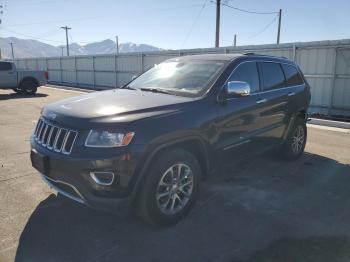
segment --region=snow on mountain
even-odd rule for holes
[[[0,42],[1,58],[11,58],[11,48],[9,44],[10,42],[14,42],[13,43],[15,58],[47,57],[61,56],[63,46],[63,52],[66,56],[66,45],[58,46],[54,46],[35,40],[20,39],[15,37],[1,38],[0,36]],[[69,44],[70,55],[80,55],[103,54],[108,54],[116,52],[116,47],[115,42],[109,39],[107,39],[100,42],[97,42],[84,45],[80,45],[76,43]],[[123,53],[134,52],[140,52],[159,51],[163,49],[161,49],[150,45],[142,44],[137,44],[128,42],[119,44],[119,52]]]

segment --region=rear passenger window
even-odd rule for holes
[[[12,68],[11,63],[5,62],[0,62],[0,71],[7,71],[12,70]]]
[[[258,92],[259,90],[259,77],[257,68],[257,64],[254,62],[245,62],[247,63],[243,63],[236,68],[233,73],[230,77],[228,81],[240,81],[247,82],[250,86],[251,93]]]
[[[262,62],[261,64],[261,68],[264,81],[264,90],[270,90],[284,87],[285,78],[281,67],[279,63],[266,62]]]
[[[286,84],[288,87],[291,86],[301,85],[303,84],[303,80],[301,76],[296,67],[292,65],[282,64],[283,69],[286,77]]]

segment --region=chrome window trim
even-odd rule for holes
[[[271,63],[282,64],[294,66],[297,70],[298,72],[301,76],[303,83],[304,84],[293,86],[283,87],[274,89],[266,90],[267,91],[262,90],[264,88],[263,87],[259,87],[261,90],[260,92],[252,93],[249,96],[268,93],[273,91],[284,90],[288,88],[296,87],[301,86],[306,84],[300,70],[294,63],[280,62],[273,61],[269,60],[263,60],[253,59],[255,60],[244,61],[239,63],[234,69],[225,81],[223,85],[221,87],[216,97],[218,102],[219,100],[220,102],[219,96],[222,91],[230,78],[237,69],[237,68],[243,64],[248,63],[264,63],[262,62]],[[234,97],[232,98],[227,98],[223,101],[233,100],[231,99],[238,99]],[[260,75],[258,71],[259,79],[260,83],[261,82]],[[283,68],[281,68],[281,69],[284,75],[284,73]]]

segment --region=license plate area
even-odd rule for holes
[[[35,150],[31,150],[30,156],[31,158],[32,166],[36,169],[41,173],[45,175],[48,175],[50,170],[49,159],[49,157],[42,154],[41,154]]]

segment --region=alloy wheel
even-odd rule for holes
[[[190,199],[192,194],[194,181],[193,173],[189,166],[183,163],[178,163],[173,165],[164,172],[159,182],[157,187],[156,198],[158,206],[162,213],[166,215],[173,215],[177,213],[183,209],[186,205]]]

